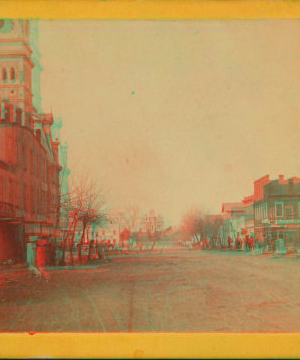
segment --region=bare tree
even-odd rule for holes
[[[73,265],[73,251],[74,239],[76,231],[80,218],[82,211],[84,211],[85,198],[85,194],[82,188],[75,187],[70,190],[68,194],[64,199],[65,205],[68,209],[67,228],[63,229],[63,254],[61,262],[62,265],[65,265],[65,257],[67,241],[69,240],[69,246],[71,257],[71,262]]]
[[[189,211],[185,213],[182,219],[181,227],[180,230],[182,234],[190,238],[195,240],[198,244],[200,244],[200,240],[206,235],[207,231],[207,222],[204,214],[200,209],[196,207],[192,207]]]
[[[109,210],[107,204],[106,194],[99,189],[96,185],[91,185],[83,188],[83,198],[82,207],[79,214],[78,219],[82,225],[82,229],[80,242],[79,247],[79,262],[81,265],[82,259],[82,246],[86,231],[88,225],[93,225],[102,226],[106,224],[109,220]]]
[[[130,221],[131,231],[135,231],[135,230],[137,223],[138,218],[141,214],[141,212],[140,208],[138,204],[133,204],[126,206],[125,211],[126,209],[127,215]]]

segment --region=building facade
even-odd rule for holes
[[[120,226],[118,222],[113,219],[112,220],[111,218],[105,226],[106,227],[98,227],[95,232],[95,234],[93,238],[97,244],[101,242],[105,243],[108,245],[119,246],[120,240]]]
[[[241,235],[249,236],[254,233],[254,217],[253,196],[248,196],[243,199],[240,203],[223,203],[222,207],[223,223],[224,223],[223,230],[224,236],[230,236],[234,238]]]
[[[51,238],[59,236],[58,222],[60,195],[59,179],[62,168],[59,162],[59,140],[53,138],[51,129],[54,121],[53,115],[43,113],[40,106],[41,98],[39,91],[39,73],[42,69],[38,63],[37,44],[33,43],[36,38],[31,32],[31,23],[27,20],[18,20],[2,19],[0,23],[0,138],[0,259],[16,259],[35,264],[37,251],[46,251],[44,246],[39,248],[40,243],[46,244]],[[33,29],[37,30],[37,23],[33,22]]]
[[[158,234],[162,234],[164,229],[164,224],[163,217],[160,215],[156,215],[154,210],[150,210],[148,214],[147,214],[139,220],[139,232],[141,233],[153,235]]]
[[[299,247],[300,225],[300,178],[294,177],[288,179],[284,179],[283,175],[279,175],[278,179],[266,182],[263,186],[263,192],[260,191],[260,195],[259,200],[255,202],[254,208],[255,224],[255,230],[257,235],[266,242],[271,241],[276,242],[276,249],[281,252],[287,251],[294,247]]]

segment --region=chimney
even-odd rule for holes
[[[292,178],[291,177],[288,181],[290,185],[293,185],[294,183],[294,179]]]
[[[42,130],[38,129],[36,131],[36,137],[39,143],[41,143],[41,131]]]
[[[278,176],[279,180],[280,185],[282,183],[284,179],[284,175],[281,174]]]

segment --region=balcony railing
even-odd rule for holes
[[[20,212],[20,208],[17,206],[10,203],[2,202],[0,200],[0,218],[16,218]]]
[[[282,219],[262,219],[262,223],[265,224],[281,225],[284,224],[300,224],[300,219],[284,219],[280,218]]]
[[[275,223],[280,224],[300,224],[300,219],[279,219],[275,220]]]

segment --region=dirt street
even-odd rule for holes
[[[131,258],[127,257],[115,259],[94,269],[76,270],[49,270],[51,280],[47,282],[26,274],[17,274],[9,280],[9,276],[1,273],[0,304],[0,332],[176,332],[300,332],[300,266],[299,258],[274,258],[270,256],[238,253],[203,251],[182,251],[182,252]]]

